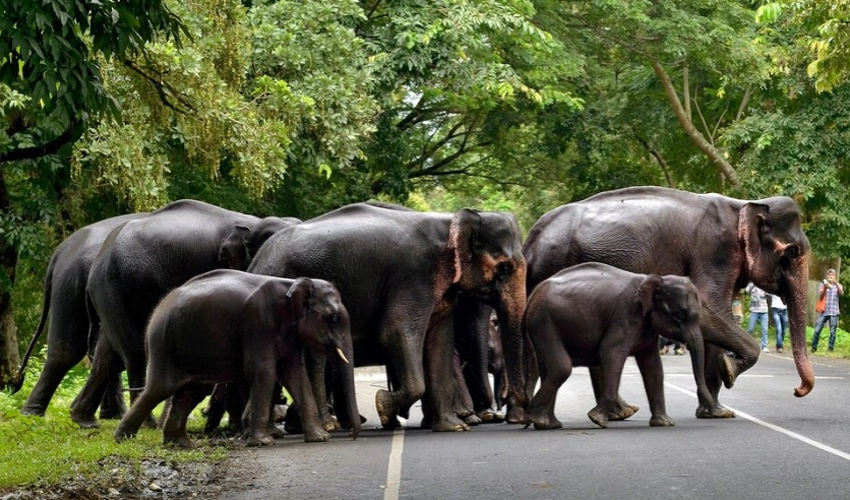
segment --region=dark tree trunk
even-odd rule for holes
[[[13,380],[20,360],[17,342],[16,331],[11,302],[11,291],[15,278],[15,271],[18,258],[18,253],[16,248],[4,238],[0,238],[0,388],[5,387]],[[4,177],[4,171],[0,167],[0,213],[8,213],[10,203]]]

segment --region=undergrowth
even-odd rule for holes
[[[131,477],[137,475],[143,461],[155,460],[174,464],[217,461],[225,457],[227,447],[201,439],[195,439],[195,448],[191,450],[177,450],[163,447],[161,430],[142,428],[136,438],[119,444],[114,441],[113,434],[118,420],[100,420],[101,428],[83,430],[69,418],[69,406],[82,387],[88,374],[88,369],[77,367],[68,374],[51,401],[45,417],[24,416],[20,412],[42,369],[40,362],[35,361],[29,370],[22,389],[18,393],[0,392],[0,491],[33,485],[55,485],[68,481],[89,478],[93,481],[106,472],[113,475],[118,472]],[[200,404],[189,422],[189,433],[198,434],[205,423],[199,413]],[[115,471],[116,466],[126,470]]]

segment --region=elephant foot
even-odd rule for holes
[[[598,406],[590,411],[587,414],[591,421],[601,428],[608,428],[608,424],[609,420],[608,417],[608,413],[603,411]]]
[[[353,429],[353,424],[349,421],[347,419],[343,419],[339,421],[340,423],[341,428],[345,430],[349,430]],[[367,418],[361,415],[358,415],[361,425],[367,422]]]
[[[72,410],[70,416],[72,421],[79,425],[81,428],[86,429],[99,428],[100,424],[93,414],[85,414]]]
[[[193,448],[193,444],[186,434],[181,435],[173,437],[164,436],[164,445],[184,449],[189,449]]]
[[[266,430],[268,435],[275,439],[284,439],[286,433],[274,425],[269,425]]]
[[[120,443],[126,440],[134,437],[136,433],[128,430],[120,426],[116,429],[113,435],[116,443]]]
[[[123,417],[126,412],[126,407],[115,407],[111,406],[107,408],[102,406],[99,413],[99,418],[103,420],[119,420]]]
[[[249,435],[246,440],[246,446],[252,447],[257,446],[262,446],[274,444],[274,438],[265,432],[256,432]]]
[[[613,410],[609,413],[608,418],[609,421],[622,421],[629,418],[639,411],[639,407],[635,405],[630,404],[621,398],[619,398],[615,405]]]
[[[649,425],[653,427],[668,427],[675,426],[675,422],[671,418],[665,414],[666,415],[653,415],[650,421]]]
[[[465,423],[456,417],[451,416],[432,423],[431,430],[435,432],[454,432],[469,431],[470,427]]]
[[[152,415],[148,415],[147,417],[142,424],[142,427],[151,429],[155,429],[158,428],[158,424],[156,420]]]
[[[541,430],[552,429],[558,429],[563,427],[562,423],[552,414],[548,414],[544,411],[536,411],[532,409],[527,412],[525,426],[526,428],[533,424],[535,429]]]
[[[321,429],[317,429],[317,430],[304,433],[304,442],[312,443],[313,442],[325,442],[329,441],[330,437],[330,433]]]
[[[496,411],[492,409],[487,409],[478,414],[479,417],[483,423],[503,423],[505,420],[505,416],[503,413]]]
[[[528,422],[526,418],[525,412],[523,408],[513,405],[509,405],[507,412],[505,416],[505,421],[509,424],[524,424]]]
[[[397,418],[398,414],[398,410],[389,391],[381,389],[376,392],[375,400],[376,408],[382,427],[386,429],[393,429],[401,426]]]
[[[718,405],[712,409],[705,405],[700,405],[696,411],[696,418],[710,419],[711,418],[736,418],[736,414],[730,409],[722,405]]]
[[[25,405],[21,410],[21,415],[44,417],[46,412],[46,407],[41,406],[29,405]]]
[[[333,432],[342,429],[342,425],[334,416],[328,415],[323,421],[322,427],[323,427],[325,431],[329,432]]]
[[[735,382],[738,373],[736,364],[734,359],[724,353],[719,355],[719,372],[724,385],[727,389],[731,389]]]
[[[479,416],[473,413],[474,414],[467,415],[463,417],[462,418],[464,423],[465,423],[469,426],[476,426],[482,423],[483,421]]]

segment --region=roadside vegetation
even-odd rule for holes
[[[48,491],[60,499],[63,494],[80,498],[101,498],[105,495],[120,493],[123,497],[132,497],[144,491],[156,491],[178,488],[186,484],[206,481],[213,464],[225,457],[230,441],[218,437],[211,439],[198,438],[192,450],[180,450],[163,447],[161,430],[142,428],[136,438],[120,444],[115,443],[112,434],[118,422],[114,420],[101,420],[101,427],[96,429],[82,429],[69,419],[70,404],[86,380],[88,369],[81,365],[70,372],[55,395],[45,417],[24,416],[19,412],[37,377],[28,377],[23,389],[13,396],[0,391],[0,474],[0,493],[16,491],[23,496],[30,492],[37,498],[49,498]],[[190,434],[199,435],[204,423],[198,406],[189,422]],[[39,374],[41,367],[38,360],[30,373]]]

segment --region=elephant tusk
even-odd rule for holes
[[[341,348],[337,347],[336,350],[336,351],[341,359],[347,364],[349,364],[349,361],[345,356]]]

